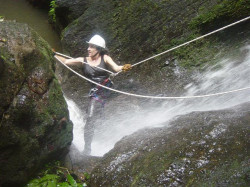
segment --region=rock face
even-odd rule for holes
[[[197,25],[196,30],[206,28],[206,32],[218,27],[223,26],[244,17],[248,17],[249,7],[246,0],[239,2],[235,2],[216,0],[211,0],[205,1],[199,0],[181,1],[171,0],[167,1],[141,0],[136,1],[131,0],[125,1],[116,1],[108,0],[104,1],[94,0],[87,4],[87,8],[81,16],[69,25],[62,33],[62,39],[65,50],[69,52],[74,56],[84,55],[84,49],[87,45],[85,41],[88,41],[91,36],[97,33],[101,34],[107,40],[107,45],[111,53],[116,57],[116,61],[135,61],[143,59],[150,56],[179,43],[183,43],[183,39],[190,37],[195,34],[193,28]],[[80,9],[83,7],[79,4]]]
[[[227,110],[204,112],[194,112],[187,115],[181,116],[171,122],[164,127],[160,128],[142,130],[124,138],[115,145],[114,149],[107,153],[92,173],[90,186],[247,186],[249,183],[249,160],[250,102]]]
[[[64,0],[57,0],[56,3],[56,8],[57,24],[59,24],[64,28],[70,23],[75,20],[82,15],[87,8],[87,2],[88,4],[89,0],[70,0],[72,1]]]
[[[72,124],[69,120],[67,106],[60,87],[54,73],[55,67],[51,50],[47,43],[25,24],[4,21],[0,23],[0,104],[0,148],[1,152],[0,157],[0,186],[18,186],[25,183],[44,163],[55,158],[60,159],[65,153],[72,140]]]
[[[134,64],[140,61],[190,40],[195,38],[200,35],[226,25],[247,16],[249,11],[249,7],[246,0],[238,2],[232,1],[211,0],[207,1],[198,0],[182,1],[171,0],[167,1],[140,0],[136,1],[114,1],[110,0],[102,1],[94,0],[86,4],[87,8],[79,18],[69,24],[62,32],[62,42],[64,50],[74,57],[83,56],[87,56],[87,42],[93,34],[100,34],[105,38],[111,57],[119,64],[129,63]],[[249,22],[246,22],[233,28],[226,30],[222,33],[209,38],[171,52],[134,67],[132,71],[115,77],[114,81],[118,89],[123,89],[125,85],[129,85],[134,89],[140,89],[144,92],[136,92],[148,94],[153,92],[155,95],[162,94],[166,94],[169,96],[176,96],[181,95],[184,87],[191,82],[191,69],[202,67],[213,61],[215,56],[219,58],[239,44],[244,42],[249,36]],[[78,79],[73,76],[69,76],[67,82],[63,83],[64,90],[68,90],[72,88],[71,81],[78,85],[82,84]],[[79,91],[79,95],[83,95],[87,93]],[[231,39],[235,37],[238,41]]]
[[[169,124],[163,124],[163,128],[143,130],[125,138],[116,145],[114,149],[107,153],[92,173],[90,186],[238,186],[246,186],[249,179],[249,154],[247,148],[249,144],[249,115],[250,117],[249,103],[229,110],[194,113],[180,117]],[[195,38],[245,17],[249,16],[249,3],[245,0],[240,1],[202,0],[179,1],[173,0],[166,1],[142,0],[115,1],[109,0],[102,1],[92,0],[87,4],[87,8],[79,18],[69,24],[62,32],[62,40],[64,51],[74,57],[86,56],[87,42],[93,34],[100,34],[105,38],[112,58],[119,64],[128,63],[135,63]],[[114,80],[116,88],[120,90],[138,93],[173,96],[183,95],[186,85],[192,81],[193,70],[198,71],[214,63],[219,59],[229,55],[236,56],[235,50],[249,43],[249,21],[248,21],[212,36],[178,49],[144,64],[133,68],[131,72],[117,76]],[[69,75],[63,83],[63,88],[68,91],[67,95],[75,94],[73,100],[80,105],[85,107],[84,102],[79,100],[87,93],[87,89],[78,87],[84,84],[76,77]],[[124,96],[119,95],[113,98],[105,109],[106,111],[112,111],[114,106],[123,106],[126,101],[129,106],[140,106],[140,101],[135,99],[131,102]],[[110,112],[110,116],[115,114]]]

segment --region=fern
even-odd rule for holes
[[[50,19],[54,24],[56,21],[56,15],[55,11],[57,6],[56,4],[56,0],[52,0],[50,3],[50,7],[49,14]]]

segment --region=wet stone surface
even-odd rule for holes
[[[35,31],[28,27],[28,25],[10,21],[0,22],[0,39],[5,38],[4,42],[0,41],[0,114],[0,148],[1,152],[0,157],[0,186],[22,186],[28,182],[39,170],[43,166],[45,161],[49,161],[64,156],[68,147],[72,140],[72,124],[69,120],[69,116],[66,103],[63,96],[62,91],[56,78],[54,72],[55,67],[52,52],[49,46]]]
[[[227,110],[223,110],[214,112],[195,112],[181,116],[171,122],[168,127],[142,130],[124,138],[115,145],[114,149],[107,153],[96,168],[92,171],[91,186],[107,185],[114,186],[153,186],[157,185],[164,186],[192,186],[213,185],[217,186],[226,185],[245,186],[249,181],[249,158],[248,149],[249,145],[250,103],[246,103]]]

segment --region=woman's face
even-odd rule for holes
[[[87,50],[88,50],[88,53],[89,57],[94,57],[98,52],[99,54],[99,52],[96,47],[95,45],[91,44],[89,44],[89,46]]]

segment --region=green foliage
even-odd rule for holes
[[[48,174],[38,179],[35,179],[29,182],[30,183],[26,186],[31,187],[46,186],[55,186],[57,185],[59,176],[51,174]]]
[[[50,19],[54,24],[56,21],[56,16],[55,12],[57,5],[56,4],[56,0],[52,0],[50,3],[50,7],[49,14]]]
[[[188,41],[192,40],[200,36],[201,32],[210,32],[207,30],[213,30],[226,25],[236,20],[249,16],[250,4],[246,2],[249,0],[230,1],[232,0],[224,0],[217,4],[211,8],[208,8],[204,6],[199,8],[199,15],[191,20],[188,25],[189,25],[189,34],[184,36],[172,39],[168,47],[170,48],[184,43]],[[174,56],[178,58],[181,66],[188,68],[197,67],[201,68],[205,66],[209,63],[211,64],[215,63],[216,58],[222,57],[220,55],[222,51],[231,50],[229,47],[230,45],[222,47],[223,44],[218,41],[218,37],[213,36],[206,39],[200,40],[188,45],[173,51]],[[222,38],[220,35],[220,41]],[[223,41],[224,43],[227,41]],[[223,48],[227,47],[227,49]]]
[[[0,55],[0,59],[1,58],[5,61],[6,61],[6,57],[2,55]]]
[[[60,162],[56,162],[54,163],[46,166],[46,168],[38,177],[38,178],[32,180],[25,186],[28,187],[80,187],[87,186],[86,181],[90,179],[87,177],[84,178],[84,181],[80,181],[80,182],[73,178],[73,177],[70,173],[67,168],[64,168],[60,166]],[[84,176],[89,176],[89,175],[85,173]]]
[[[121,49],[123,52],[124,58],[130,60],[131,56],[131,51],[133,51],[139,55],[145,56],[143,53],[147,54],[152,51],[151,46],[152,43],[147,39],[151,38],[156,43],[160,38],[156,38],[157,36],[155,28],[157,28],[159,23],[157,21],[159,16],[160,18],[162,14],[160,11],[160,8],[157,2],[150,0],[132,0],[130,1],[115,1],[114,4],[115,9],[112,12],[112,28],[113,38],[120,42],[115,43],[112,47],[115,49]],[[128,42],[129,40],[129,47],[125,47]],[[143,51],[142,48],[142,43],[143,45]]]
[[[205,9],[203,6],[200,10],[200,15],[194,18],[190,23],[190,28],[194,29],[199,28],[213,27],[213,25],[215,25],[219,23],[223,24],[225,21],[229,21],[249,16],[250,9],[250,5],[248,0],[242,0],[234,1],[228,0],[224,0],[219,4],[215,5],[213,8],[208,11],[204,11]]]

